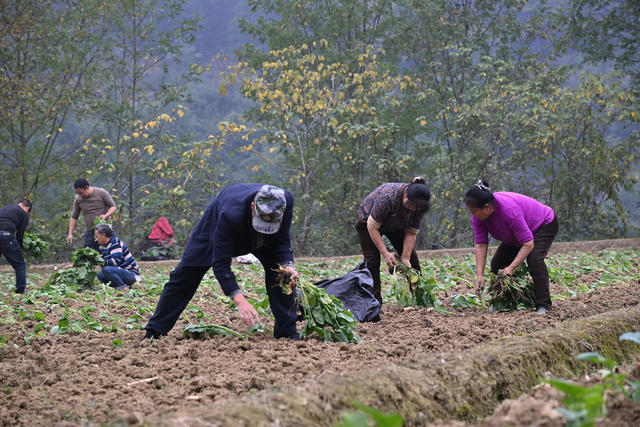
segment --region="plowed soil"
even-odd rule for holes
[[[48,426],[53,425],[93,425],[101,423],[155,424],[166,415],[205,407],[223,399],[231,399],[262,391],[313,381],[323,376],[357,373],[360,369],[388,365],[412,366],[425,354],[442,354],[471,348],[499,337],[524,334],[547,328],[562,328],[563,322],[636,305],[640,300],[640,285],[637,280],[598,289],[555,302],[551,312],[541,316],[529,311],[493,313],[478,309],[462,310],[447,307],[455,315],[445,315],[431,309],[404,308],[391,304],[384,305],[381,322],[358,324],[357,334],[364,339],[361,344],[328,343],[312,338],[301,341],[275,340],[269,331],[253,335],[246,341],[220,336],[198,340],[182,337],[180,322],[168,336],[158,341],[140,340],[142,332],[138,330],[119,333],[123,345],[114,349],[112,334],[89,332],[77,334],[51,335],[32,340],[29,345],[0,347],[0,425]],[[548,420],[539,425],[563,425],[563,419],[552,409],[559,399],[550,389],[541,387],[531,396],[506,403],[480,425],[531,425],[531,419],[522,414],[530,413],[537,420]],[[208,309],[213,317],[227,320],[222,325],[233,327],[240,324],[240,319],[221,304],[213,303]],[[639,407],[623,407],[622,421],[615,418],[615,408],[611,408],[608,420],[615,425],[623,425],[630,420],[638,421]],[[19,324],[0,325],[0,333],[15,343]],[[449,420],[441,425],[464,425]],[[123,309],[122,316],[130,315]],[[621,407],[629,403],[617,403]]]

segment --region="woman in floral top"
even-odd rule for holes
[[[382,239],[382,234],[387,237],[403,261],[415,269],[420,271],[420,267],[415,247],[416,238],[423,218],[428,209],[431,194],[423,177],[416,177],[410,184],[400,183],[387,183],[380,186],[363,199],[359,207],[356,228],[366,264],[372,275],[374,283],[374,295],[382,305],[380,274],[381,255],[391,270],[396,264],[396,257],[388,251]]]

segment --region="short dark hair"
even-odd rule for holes
[[[22,199],[17,203],[25,207],[30,209],[33,207],[33,203],[31,200],[27,199]]]
[[[109,238],[113,237],[113,231],[111,227],[107,224],[100,224],[95,228],[95,232],[98,233],[102,234]]]
[[[478,180],[478,182],[469,188],[465,196],[464,200],[465,204],[477,208],[483,208],[489,204],[493,205],[495,199],[493,194],[490,189],[489,184],[486,180]]]
[[[90,186],[89,181],[84,178],[80,178],[76,180],[73,185],[74,189],[85,188],[89,187]]]

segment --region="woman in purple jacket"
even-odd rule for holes
[[[473,216],[472,223],[475,237],[476,281],[475,293],[479,295],[484,287],[484,274],[488,245],[488,235],[501,242],[491,260],[491,272],[497,274],[499,270],[509,276],[526,258],[529,271],[533,280],[537,313],[544,314],[551,308],[548,271],[544,260],[552,243],[558,232],[558,221],[552,209],[532,198],[521,194],[509,192],[491,192],[487,182],[480,180],[467,191],[464,201]]]

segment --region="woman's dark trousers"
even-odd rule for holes
[[[358,235],[360,244],[367,267],[372,274],[373,282],[373,291],[376,298],[382,306],[381,285],[380,274],[381,256],[379,251],[372,240],[369,234],[366,223],[359,221],[355,225]],[[405,234],[404,229],[391,232],[381,232],[381,235],[385,235],[389,240],[398,254],[402,254]],[[415,247],[410,256],[410,261],[411,267],[420,272],[420,265]]]
[[[550,309],[552,305],[549,288],[549,279],[548,270],[545,261],[547,255],[550,247],[558,232],[558,221],[556,217],[552,222],[539,228],[533,235],[534,239],[534,248],[526,259],[529,272],[533,280],[534,286],[535,300],[536,308],[542,307]],[[512,263],[521,247],[501,243],[497,249],[491,260],[491,272],[495,274]]]

